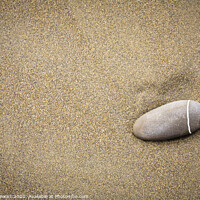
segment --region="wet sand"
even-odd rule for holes
[[[198,0],[162,1],[80,1],[76,0],[46,1],[16,1],[2,0],[0,4],[1,29],[0,33],[1,49],[2,110],[1,127],[2,131],[1,154],[1,190],[0,195],[51,195],[88,195],[89,199],[199,199],[200,183],[199,179],[200,167],[199,153],[200,149],[200,130],[188,137],[164,142],[145,142],[133,136],[132,127],[136,119],[146,112],[163,104],[177,100],[190,99],[200,102],[199,93],[200,89],[199,48],[198,44],[199,38],[200,4]]]

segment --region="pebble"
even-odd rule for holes
[[[138,118],[135,123],[133,127],[133,132],[135,136],[143,140],[150,140],[155,141],[172,139],[181,137],[182,136],[188,135],[200,129],[200,103],[190,100],[181,100],[166,104],[150,111]]]

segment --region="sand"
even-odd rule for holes
[[[84,195],[90,199],[179,199],[200,199],[200,162],[199,158],[200,146],[200,130],[188,137],[162,142],[146,142],[136,138],[132,132],[133,124],[138,117],[150,110],[166,103],[178,100],[189,99],[200,102],[199,34],[200,4],[198,0],[160,1],[127,0],[89,1],[83,0],[37,1],[33,0],[19,1],[1,0],[0,4],[1,80],[2,115],[1,120],[1,195],[73,195],[80,197]]]

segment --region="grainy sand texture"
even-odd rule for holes
[[[200,0],[194,0],[89,0],[0,0],[0,22],[1,104],[1,190],[0,195],[24,195],[28,198],[33,195],[62,195],[93,199],[118,199],[145,200],[164,199],[191,200],[200,198],[200,130],[188,137],[162,142],[146,142],[136,138],[132,132],[133,124],[138,117],[150,110],[166,103],[178,100],[190,99],[200,102],[199,32],[200,22]]]

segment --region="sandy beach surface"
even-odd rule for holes
[[[200,22],[200,1],[196,0],[159,0],[114,0],[101,1],[71,0],[40,1],[32,0],[0,0],[1,86],[2,111],[1,120],[1,184],[0,197],[5,199],[7,195],[24,195],[28,198],[35,195],[57,195],[58,200],[63,194],[66,198],[109,199],[121,199],[146,200],[163,199],[191,200],[200,198],[200,130],[188,137],[162,142],[146,142],[136,138],[133,134],[132,129],[135,120],[146,112],[166,103],[178,100],[189,99],[200,102],[199,32]]]

